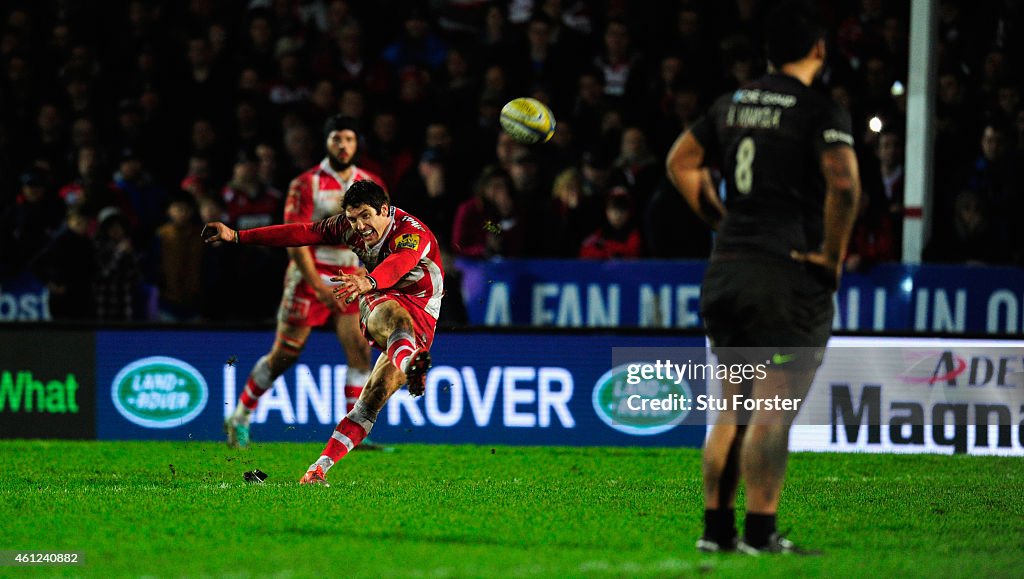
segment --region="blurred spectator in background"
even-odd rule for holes
[[[571,76],[565,74],[565,70],[572,70],[567,66],[570,55],[557,50],[552,41],[553,23],[545,15],[536,15],[526,24],[525,37],[525,47],[518,51],[519,56],[514,65],[514,81],[519,86],[531,87],[538,85],[549,87],[558,94],[562,94],[566,82],[571,80]]]
[[[235,108],[234,117],[235,124],[233,138],[233,148],[238,149],[245,147],[254,148],[270,131],[263,126],[262,120],[266,115],[261,109],[263,105],[263,99],[254,94],[246,94],[240,98]]]
[[[891,89],[893,79],[887,63],[881,56],[873,54],[866,58],[861,68],[862,78],[862,88],[859,95],[858,104],[862,111],[872,115],[877,115],[890,118],[895,116],[894,112],[895,104],[892,98]]]
[[[559,258],[577,257],[581,246],[586,236],[593,232],[599,223],[592,199],[584,198],[582,190],[582,175],[577,168],[569,168],[564,170],[555,177],[548,207],[543,219],[543,228],[538,230],[544,234],[536,236],[541,245],[537,253],[542,257]]]
[[[623,20],[613,19],[607,23],[603,38],[603,50],[594,61],[594,65],[603,75],[603,86],[604,94],[612,98],[621,100],[623,105],[632,106],[637,104],[646,80],[639,55],[632,48],[629,28]]]
[[[274,72],[274,61],[275,39],[272,21],[268,12],[264,9],[256,9],[250,11],[248,15],[248,24],[245,30],[246,34],[237,61],[252,69],[263,79],[269,78]]]
[[[443,164],[447,189],[455,195],[456,200],[460,201],[469,196],[471,189],[471,183],[475,175],[472,169],[465,160],[472,157],[472,152],[461,142],[457,143],[454,139],[452,127],[440,120],[434,120],[428,123],[424,131],[424,150],[434,150]]]
[[[33,262],[33,271],[47,286],[49,293],[49,310],[54,320],[91,320],[95,315],[93,288],[96,266],[96,254],[93,242],[88,233],[89,217],[77,209],[68,209],[64,224],[48,247],[41,252]]]
[[[469,257],[481,257],[494,256],[515,257],[523,253],[526,236],[526,231],[518,215],[513,197],[511,180],[506,172],[499,167],[491,165],[485,168],[477,181],[475,196],[460,205],[455,216],[451,240],[453,249],[459,255]]]
[[[259,170],[259,159],[251,149],[242,149],[238,154],[234,166],[232,179],[224,186],[222,197],[228,216],[228,222],[237,229],[247,229],[281,223],[281,213],[283,209],[283,194],[262,179]]]
[[[128,221],[118,209],[108,206],[99,212],[98,227],[95,238],[95,253],[96,273],[94,284],[94,295],[96,310],[96,318],[101,321],[129,321],[142,316],[143,312],[140,294],[141,273],[138,256],[135,252]]]
[[[509,98],[510,85],[506,68],[500,65],[492,64],[484,69],[483,78],[482,95],[489,96],[499,102],[499,106],[504,104]]]
[[[134,148],[125,148],[120,152],[119,169],[114,176],[114,184],[128,204],[134,217],[135,237],[139,247],[148,247],[156,228],[163,223],[166,214],[167,192],[153,180],[152,176],[146,172],[142,159]]]
[[[502,130],[497,136],[494,148],[494,158],[501,169],[507,172],[510,170],[514,157],[518,154],[529,152],[526,146],[518,142]]]
[[[198,34],[189,38],[185,44],[185,69],[178,79],[178,94],[180,98],[175,104],[186,118],[194,118],[198,116],[217,118],[223,115],[225,106],[231,103],[222,97],[228,93],[229,78],[221,63],[213,58],[209,40],[204,36]]]
[[[410,135],[422,135],[427,122],[430,117],[435,111],[436,107],[430,99],[430,91],[431,75],[421,67],[410,66],[399,71],[398,77],[397,98],[395,105],[395,112],[401,132],[396,137],[408,146],[408,139]]]
[[[622,131],[619,155],[614,164],[616,171],[616,180],[625,185],[638,206],[645,207],[659,178],[664,172],[663,163],[650,152],[646,135],[639,127],[628,127]]]
[[[395,189],[402,177],[415,163],[415,157],[409,149],[401,140],[399,119],[392,110],[382,110],[374,116],[370,135],[367,141],[366,151],[361,156],[360,164],[383,179],[386,190],[390,191]]]
[[[189,157],[202,156],[209,160],[214,182],[223,182],[229,172],[231,158],[228,154],[224,140],[220,138],[213,122],[208,118],[198,118],[191,122]]]
[[[585,69],[578,77],[577,88],[570,116],[578,141],[586,143],[593,143],[598,139],[603,115],[608,106],[605,100],[604,76],[602,72],[591,69]]]
[[[909,57],[908,24],[903,18],[895,14],[891,14],[885,17],[881,30],[882,42],[881,50],[884,59],[893,69],[894,77],[905,83],[907,79]]]
[[[423,152],[415,169],[407,172],[394,193],[394,202],[399,207],[429,224],[432,230],[438,230],[436,237],[440,243],[447,247],[451,244],[451,234],[457,202],[449,187],[449,181],[444,154],[437,148],[428,148]]]
[[[992,224],[990,206],[986,196],[976,191],[967,189],[962,191],[955,197],[952,220],[943,227],[933,232],[932,237],[924,252],[924,260],[951,263],[982,264],[996,264],[1004,262],[1006,246],[998,236]]]
[[[444,42],[431,31],[431,26],[425,11],[418,6],[412,5],[405,15],[402,25],[402,31],[399,39],[384,50],[381,56],[396,69],[401,69],[407,66],[424,66],[434,70],[439,69],[443,64],[447,48]]]
[[[1006,131],[1003,127],[990,123],[982,131],[978,155],[973,168],[966,182],[967,188],[979,193],[985,198],[985,204],[989,212],[989,224],[1001,242],[1008,242],[1011,235],[1011,229],[1016,229],[1017,217],[1022,207],[1021,183],[1014,172],[1018,169],[1011,164],[1012,157],[1008,154]]]
[[[240,248],[229,244],[218,243],[206,246],[201,263],[201,299],[200,310],[201,318],[205,320],[221,321],[247,318],[253,313],[240,310],[237,298],[237,253]],[[213,197],[206,197],[198,200],[198,211],[200,222],[205,224],[214,221],[229,222],[221,200]]]
[[[309,101],[312,95],[312,90],[304,67],[301,52],[295,47],[283,43],[278,50],[276,75],[272,79],[268,86],[268,99],[270,103],[280,106],[285,105],[303,105]]]
[[[477,104],[475,119],[472,126],[464,128],[464,138],[467,143],[466,150],[468,154],[465,161],[470,167],[479,167],[493,161],[493,146],[504,132],[500,130],[498,119],[501,108],[505,103],[496,95],[492,93],[484,93]]]
[[[521,207],[543,206],[548,200],[548,195],[540,190],[540,184],[541,178],[536,158],[530,149],[524,148],[515,152],[512,157],[508,169],[509,176],[513,186],[512,194],[515,201]]]
[[[237,149],[256,150],[259,182],[278,192],[294,177],[319,161],[319,145],[308,129],[338,110],[372,128],[363,149],[365,165],[379,170],[401,206],[425,202],[417,214],[435,213],[442,239],[482,167],[495,162],[512,175],[511,205],[536,209],[537,224],[546,221],[556,175],[579,168],[581,205],[603,206],[610,186],[628,188],[649,256],[706,258],[710,240],[675,193],[665,190],[660,160],[676,137],[697,119],[724,83],[734,87],[757,75],[765,63],[759,19],[766,3],[755,0],[607,4],[559,0],[503,2],[352,2],[348,0],[272,0],[173,3],[132,0],[78,7],[35,2],[10,8],[0,43],[0,215],[17,212],[21,173],[38,169],[47,187],[89,220],[88,232],[95,232],[97,213],[107,207],[117,208],[139,240],[150,239],[165,217],[160,192],[184,189],[210,213],[217,213],[221,184],[233,180]],[[1018,74],[1024,13],[1009,2],[965,4],[963,0],[941,0],[939,17],[933,231],[953,231],[956,200],[964,186],[980,194],[990,212],[988,228],[1024,260],[1024,235],[1011,225],[1024,200],[1024,123]],[[866,239],[886,238],[887,220],[894,226],[892,247],[901,247],[902,141],[892,128],[905,126],[908,1],[859,0],[825,5],[833,44],[821,87],[853,116],[865,190],[874,194],[861,225]],[[534,96],[549,104],[559,122],[551,142],[527,148],[509,139],[497,125],[500,108],[515,96]],[[479,233],[482,253],[516,253],[515,230],[524,227],[514,211],[502,217],[491,200],[485,221],[517,223],[502,235]],[[234,304],[204,307],[204,316],[226,318]],[[53,225],[27,234],[44,246],[55,233]],[[868,119],[876,115],[885,122],[881,134],[867,130]],[[142,163],[121,164],[121,152],[128,147]],[[526,254],[549,254],[554,248],[538,242]],[[109,23],[116,34],[107,34],[93,22]],[[23,260],[5,249],[0,261]],[[237,202],[256,189],[240,186]],[[888,204],[889,220],[874,218]],[[565,204],[554,215],[575,215]]]
[[[1012,175],[1011,168],[1008,161],[1005,132],[1003,128],[994,124],[988,124],[982,129],[979,145],[979,152],[974,164],[973,170],[969,173],[966,185],[971,189],[979,192],[986,196],[993,203],[997,209],[1003,209],[1000,202],[1012,196],[1011,188],[1013,184],[1011,179]]]
[[[454,257],[447,250],[443,250],[441,259],[445,266],[445,280],[448,284],[445,290],[445,296],[442,302],[438,320],[438,327],[461,327],[466,325],[469,320],[464,298],[462,292],[462,271],[458,268]]]
[[[212,182],[212,176],[210,166],[210,160],[206,157],[199,155],[192,155],[188,161],[188,170],[185,176],[180,183],[180,189],[192,195],[197,201],[214,194],[215,188]]]
[[[880,263],[896,261],[900,252],[895,231],[895,223],[887,207],[878,205],[885,202],[884,197],[862,194],[859,201],[858,214],[851,237],[844,266],[846,270],[863,272]]]
[[[1001,87],[1008,84],[1010,67],[1010,60],[1004,49],[994,45],[984,56],[982,61],[980,82],[977,88],[980,92],[980,96],[985,107],[992,108],[998,104],[998,92]]]
[[[44,103],[39,108],[36,120],[36,130],[28,146],[31,156],[35,158],[46,158],[52,166],[58,167],[63,159],[63,152],[66,145],[65,128],[59,108],[54,103]]]
[[[875,261],[898,261],[902,247],[902,228],[904,203],[903,196],[904,179],[903,156],[903,140],[901,134],[890,128],[886,128],[878,135],[871,155],[862,162],[861,167],[863,198],[871,198],[863,202],[870,205],[861,208],[859,224],[869,228],[882,227],[885,231],[870,232],[861,232],[868,237],[877,233],[880,239],[888,238],[894,253],[885,252],[885,257]],[[885,212],[884,219],[878,212]],[[854,232],[854,238],[858,237],[858,233]]]
[[[102,208],[109,207],[115,207],[124,212],[129,210],[129,205],[122,192],[115,187],[104,167],[98,147],[86,146],[78,150],[76,166],[77,170],[77,175],[73,181],[63,186],[58,194],[67,206],[81,209],[83,213],[94,219]]]
[[[485,11],[482,33],[479,38],[480,46],[484,61],[506,66],[510,64],[514,57],[515,49],[509,30],[505,8],[501,3],[490,3]]]
[[[365,125],[367,111],[365,94],[360,90],[354,87],[350,87],[342,90],[339,102],[339,114],[353,118],[363,126]]]
[[[339,102],[335,84],[332,80],[322,79],[315,82],[310,99],[309,108],[309,116],[313,125],[321,125],[330,117],[338,113]]]
[[[377,97],[387,95],[392,89],[391,69],[386,61],[367,58],[364,48],[362,28],[354,21],[343,26],[337,36],[335,45],[327,47],[314,57],[313,70],[319,77],[334,80],[345,86],[359,86],[368,93]]]
[[[721,93],[728,90],[734,90],[747,84],[759,76],[763,69],[760,62],[755,63],[753,49],[748,38],[741,34],[727,36],[719,44],[719,54],[723,65],[719,84]]]
[[[707,58],[706,44],[710,41],[708,30],[704,22],[699,8],[692,4],[681,4],[673,23],[675,27],[667,32],[668,52],[680,55],[689,64],[694,78],[708,78],[708,71],[714,65],[713,58]]]
[[[97,146],[98,142],[96,124],[92,119],[85,117],[75,118],[71,125],[71,138],[70,143],[72,151],[76,151],[85,146]],[[74,162],[73,155],[66,154],[63,156],[73,164]]]
[[[298,124],[286,128],[284,132],[285,162],[283,169],[284,175],[299,175],[318,162],[316,147],[311,130],[304,124]]]
[[[258,161],[258,168],[257,172],[260,179],[270,187],[279,191],[285,191],[289,182],[289,178],[281,172],[278,162],[278,152],[273,145],[268,142],[261,142],[255,145],[254,151]]]
[[[119,150],[128,149],[133,149],[139,159],[143,159],[147,140],[144,134],[142,111],[136,99],[124,99],[118,104],[116,118],[116,134],[113,139]]]
[[[642,253],[642,240],[639,230],[634,222],[634,214],[633,203],[626,188],[620,186],[612,189],[607,196],[604,213],[604,222],[600,227],[584,240],[579,252],[580,258],[597,259],[639,258]]]
[[[435,83],[437,95],[434,100],[439,107],[443,118],[457,125],[461,130],[472,126],[473,115],[466,113],[475,109],[480,89],[479,83],[470,70],[469,55],[460,49],[454,48],[447,52],[444,72],[439,82]]]
[[[855,70],[860,69],[866,53],[879,47],[882,42],[882,19],[884,15],[882,0],[860,0],[859,5],[859,12],[850,15],[841,22],[837,31],[837,42],[841,52],[849,62],[850,67]]]
[[[186,322],[195,321],[199,318],[202,295],[202,267],[204,256],[204,245],[200,236],[202,228],[197,219],[195,200],[188,194],[180,193],[171,197],[167,210],[168,221],[157,230],[156,234],[158,270],[159,306],[161,321]]]
[[[601,147],[596,147],[584,153],[582,159],[583,192],[585,197],[593,199],[603,200],[611,181],[611,159],[607,152]]]
[[[13,274],[24,268],[31,258],[44,248],[63,221],[64,208],[62,203],[47,191],[45,177],[39,170],[29,170],[21,176],[21,191],[13,205],[5,208],[0,214],[0,269],[0,273]]]

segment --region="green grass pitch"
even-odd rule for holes
[[[702,527],[699,452],[691,449],[504,447],[398,445],[389,452],[356,452],[329,472],[330,488],[298,486],[296,481],[323,446],[319,444],[258,444],[249,451],[234,451],[215,443],[0,441],[0,549],[84,551],[84,567],[0,568],[0,575],[282,577],[363,576],[465,577],[470,576],[788,576],[1020,576],[1024,560],[1024,469],[1020,458],[945,456],[794,454],[779,524],[799,544],[825,552],[821,557],[761,557],[698,554],[693,547]],[[243,483],[243,472],[257,467],[271,475],[264,486]]]

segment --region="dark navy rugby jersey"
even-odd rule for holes
[[[832,146],[853,146],[850,115],[838,105],[793,77],[781,74],[769,74],[735,91],[722,95],[690,131],[705,150],[705,164],[720,166],[727,188],[726,204],[727,216],[719,227],[714,250],[716,254],[789,256],[792,250],[803,252],[819,250],[823,239],[823,212],[825,184],[821,169],[821,154]]]

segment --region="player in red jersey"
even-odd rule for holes
[[[342,272],[331,280],[341,282],[334,290],[335,297],[347,304],[358,300],[362,332],[372,343],[385,352],[378,358],[367,383],[353,409],[340,421],[319,459],[312,464],[301,480],[302,484],[325,484],[325,474],[334,464],[365,439],[385,403],[406,382],[410,394],[423,395],[426,374],[431,362],[430,349],[443,294],[443,266],[437,240],[427,227],[414,217],[391,205],[384,190],[373,181],[358,181],[349,188],[342,203],[343,213],[312,223],[296,223],[236,231],[219,222],[209,223],[204,231],[207,243],[218,241],[285,247],[336,245],[344,243],[360,258],[368,271]]]
[[[359,269],[358,257],[343,243],[315,248],[288,247],[291,260],[285,275],[284,290],[278,316],[276,339],[270,352],[259,359],[251,371],[234,412],[225,422],[228,443],[233,446],[246,446],[249,441],[249,427],[252,413],[257,407],[259,398],[273,386],[274,381],[296,362],[313,328],[323,325],[332,319],[336,333],[346,355],[348,366],[344,388],[347,402],[347,410],[351,410],[369,376],[371,350],[359,331],[357,305],[341,303],[334,298],[328,280],[339,272],[354,273]],[[366,180],[382,183],[378,177],[353,165],[358,151],[358,132],[353,118],[337,115],[328,120],[324,127],[327,155],[322,162],[293,180],[290,186],[285,208],[284,223],[309,223],[336,214],[347,189],[355,182]]]

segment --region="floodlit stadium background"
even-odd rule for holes
[[[1024,231],[1017,224],[1024,200],[1024,105],[1020,98],[1024,11],[1014,1],[818,0],[828,27],[829,57],[819,88],[851,112],[864,197],[836,305],[833,341],[808,399],[814,411],[792,433],[790,464],[778,527],[825,556],[777,559],[707,556],[692,549],[701,525],[701,452],[708,416],[700,412],[630,413],[626,400],[634,392],[706,393],[714,383],[646,381],[630,391],[621,352],[706,352],[698,304],[712,237],[664,177],[665,151],[720,93],[759,76],[765,68],[761,21],[774,0],[188,0],[8,0],[0,10],[0,515],[0,568],[24,550],[81,553],[83,565],[49,571],[84,576],[610,576],[990,576],[1019,574],[1024,405],[1018,404],[1024,367]],[[286,258],[284,251],[200,245],[200,222],[220,218],[242,229],[279,221],[290,180],[322,159],[322,121],[336,112],[356,117],[362,126],[358,165],[382,175],[396,204],[424,220],[445,247],[446,292],[424,398],[398,393],[381,413],[372,437],[386,452],[354,452],[329,473],[330,489],[295,484],[345,411],[345,357],[332,332],[314,332],[299,362],[261,399],[248,451],[227,448],[222,428],[255,361],[271,347]],[[559,122],[552,142],[526,148],[499,132],[498,110],[520,95],[544,100]],[[483,200],[477,179],[496,170],[509,195]],[[157,392],[173,405],[154,413],[138,392]],[[631,214],[624,228],[605,223],[608,204]],[[195,212],[176,229],[168,224],[171,203]],[[265,484],[244,483],[242,473],[257,468],[270,475]],[[129,241],[113,241],[108,228],[119,222],[129,230]]]
[[[8,5],[3,18],[0,147],[0,436],[106,440],[215,440],[248,369],[270,344],[285,252],[257,249],[187,247],[169,257],[166,205],[184,199],[204,219],[223,217],[241,228],[278,221],[288,180],[320,160],[322,119],[339,111],[359,118],[362,128],[358,165],[381,173],[396,204],[422,217],[445,246],[448,294],[440,324],[429,396],[421,400],[396,397],[374,435],[382,441],[544,445],[701,446],[702,427],[687,423],[650,435],[622,431],[596,402],[614,347],[700,346],[699,286],[712,238],[667,182],[662,165],[667,147],[719,93],[760,75],[766,66],[759,23],[770,2],[354,2],[197,2],[131,1],[92,7],[60,1]],[[1024,321],[1024,235],[1014,224],[1023,200],[1024,108],[1020,102],[1021,13],[1010,3],[864,2],[822,3],[829,26],[829,59],[820,87],[852,113],[866,199],[836,302],[835,330],[846,339],[901,348],[903,338],[946,337],[927,347],[969,350],[982,337],[992,356],[1018,356]],[[261,404],[254,432],[259,441],[318,441],[337,420],[344,358],[332,335],[317,332],[299,362]],[[160,357],[180,366],[191,397],[179,415],[156,419],[133,412],[117,392],[117,380]],[[506,100],[526,94],[549,103],[559,123],[554,141],[530,148],[512,142],[497,129],[497,111]],[[828,437],[816,431],[795,437],[794,449],[953,452],[952,445],[849,441],[833,424]],[[474,181],[491,164],[507,173],[511,203],[490,205],[479,200]],[[128,249],[116,252],[104,237],[104,222],[118,213],[132,233]],[[622,230],[605,223],[607,198],[625,199],[632,218]],[[1022,454],[1017,414],[1010,446],[971,446],[957,452]],[[71,244],[66,222],[72,213],[84,219],[91,244]],[[816,386],[842,380],[825,367]],[[66,298],[78,290],[92,294],[93,304]],[[500,222],[501,236],[485,225]]]

